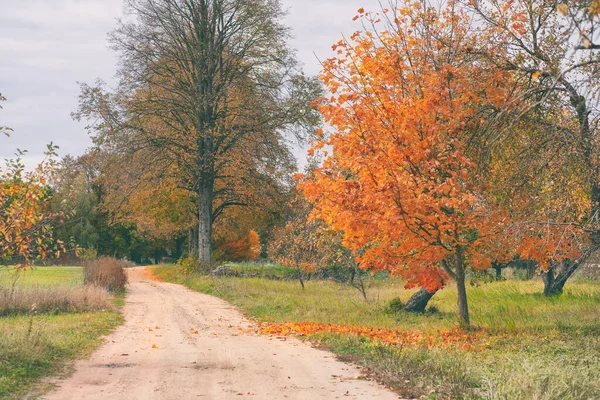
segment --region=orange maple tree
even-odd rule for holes
[[[326,121],[334,130],[328,135],[321,131],[311,151],[324,150],[325,158],[322,168],[300,181],[299,187],[316,208],[312,214],[343,234],[345,246],[351,249],[361,267],[373,270],[386,270],[407,280],[406,287],[421,286],[433,292],[455,279],[458,289],[458,307],[462,322],[468,326],[469,318],[465,284],[466,267],[488,269],[493,261],[506,258],[501,233],[508,222],[506,214],[487,195],[487,186],[478,170],[480,166],[469,156],[467,143],[486,123],[484,114],[501,107],[508,95],[505,85],[510,75],[474,60],[470,53],[474,40],[469,31],[469,17],[450,6],[440,9],[424,8],[421,1],[409,2],[401,9],[374,14],[359,10],[365,31],[357,32],[347,41],[341,41],[334,46],[337,56],[326,61],[320,77],[331,94],[321,100],[320,110]]]

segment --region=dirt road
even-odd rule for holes
[[[46,399],[259,399],[398,399],[396,395],[372,382],[354,379],[360,374],[359,370],[338,361],[329,353],[312,348],[294,339],[283,340],[249,335],[246,331],[251,325],[238,311],[226,302],[211,296],[193,292],[179,285],[151,281],[144,277],[144,268],[136,268],[129,271],[130,285],[124,310],[126,322],[107,338],[106,343],[87,360],[77,363],[75,372],[70,378],[57,382],[58,388],[47,395]]]

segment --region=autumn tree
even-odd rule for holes
[[[500,179],[495,183],[505,193],[500,196],[509,207],[516,220],[514,234],[522,240],[519,250],[522,256],[538,261],[543,274],[546,296],[561,293],[567,280],[598,248],[600,241],[600,168],[598,156],[598,98],[600,66],[600,54],[595,44],[597,32],[593,27],[597,12],[593,2],[573,2],[517,0],[512,1],[486,0],[473,0],[465,7],[473,13],[486,40],[474,46],[474,51],[501,70],[508,71],[520,87],[514,99],[520,103],[520,112],[505,118],[502,128],[480,136]]]
[[[302,74],[286,41],[289,32],[280,22],[283,15],[279,2],[271,0],[126,0],[127,18],[112,35],[112,42],[121,59],[119,88],[111,93],[97,87],[83,86],[81,106],[75,117],[92,119],[96,144],[116,152],[131,153],[144,149],[147,162],[161,162],[165,171],[172,171],[180,189],[194,193],[197,209],[199,260],[208,264],[211,259],[211,239],[214,220],[228,207],[247,205],[247,198],[238,189],[243,186],[237,174],[231,175],[234,166],[251,164],[261,177],[269,174],[284,143],[286,132],[300,132],[303,125],[316,122],[310,105],[318,86]]]
[[[505,213],[496,206],[475,160],[469,156],[467,143],[483,126],[489,128],[486,121],[503,103],[508,95],[506,88],[508,74],[476,61],[470,53],[474,40],[470,33],[470,17],[448,4],[435,9],[415,0],[398,9],[376,14],[359,11],[364,30],[335,45],[337,56],[325,62],[321,78],[331,94],[322,99],[320,110],[334,131],[315,140],[313,151],[324,149],[326,157],[322,167],[299,186],[315,207],[314,217],[319,218],[343,234],[343,244],[349,248],[362,268],[374,270],[386,270],[407,280],[406,287],[422,287],[432,292],[455,280],[458,290],[458,310],[462,323],[469,325],[469,317],[465,280],[467,268],[488,269],[492,261],[503,257],[501,233],[507,222]]]
[[[8,265],[15,264],[21,267],[27,267],[37,260],[59,257],[64,249],[63,243],[54,240],[52,227],[60,218],[62,213],[53,211],[50,206],[52,195],[49,183],[53,176],[56,163],[55,159],[57,147],[50,144],[45,154],[46,158],[31,171],[27,171],[21,159],[25,152],[19,151],[16,159],[7,160],[5,168],[0,169],[0,265]]]
[[[313,207],[299,192],[294,190],[290,193],[289,212],[282,224],[271,232],[271,240],[268,247],[268,254],[269,258],[283,265],[296,270],[296,276],[304,290],[304,276],[323,270],[333,262],[355,265],[353,258],[348,256],[348,252],[341,244],[340,235],[331,230],[323,221],[309,218]],[[356,280],[366,299],[366,293],[359,273]]]
[[[131,154],[125,154],[103,150],[97,151],[95,157],[99,171],[94,183],[102,187],[102,210],[108,213],[112,223],[133,224],[140,233],[149,237],[167,239],[185,235],[191,229],[197,225],[197,203],[195,193],[185,189],[181,184],[181,176],[174,166],[162,158],[154,158],[152,164],[147,162],[152,152],[143,149],[139,149]]]

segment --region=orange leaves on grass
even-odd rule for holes
[[[322,333],[330,333],[362,337],[388,345],[435,348],[459,348],[465,350],[480,350],[489,346],[493,337],[489,330],[481,329],[473,331],[466,331],[458,328],[438,330],[435,334],[426,334],[421,332],[343,325],[336,325],[310,322],[294,323],[289,323],[264,323],[259,325],[258,331],[263,334],[274,336],[310,336]]]

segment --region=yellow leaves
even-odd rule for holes
[[[564,3],[559,3],[556,8],[558,12],[565,16],[567,16],[569,13],[569,7],[568,5]]]
[[[0,172],[0,204],[5,205],[0,211],[0,256],[7,259],[18,257],[24,260],[23,264],[28,265],[35,259],[43,259],[49,255],[60,255],[64,246],[60,243],[51,244],[52,232],[45,227],[50,221],[58,219],[61,214],[48,211],[51,199],[44,186],[53,172],[54,165],[51,160],[47,160],[39,165],[31,172],[26,172],[19,166],[20,160],[8,163],[8,169]]]
[[[537,71],[533,73],[531,77],[531,80],[534,82],[538,81],[541,76],[542,76],[542,72],[541,71]]]
[[[583,40],[583,46],[585,49],[589,49],[590,48],[592,44],[591,40],[588,37],[584,37]]]
[[[600,15],[600,0],[594,0],[590,5],[589,12],[592,17],[594,17]]]

